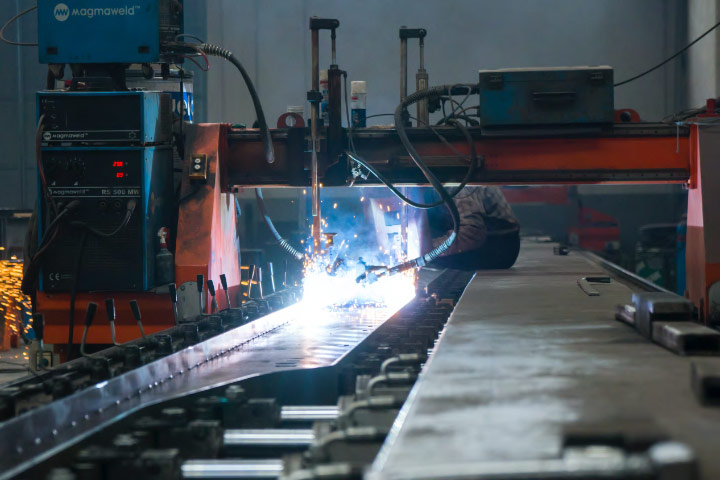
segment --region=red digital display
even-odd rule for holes
[[[116,172],[116,178],[122,178],[124,177],[124,173],[122,172]]]
[[[124,162],[120,161],[113,161],[113,167],[122,167],[124,166]]]

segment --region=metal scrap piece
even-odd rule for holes
[[[657,343],[674,352],[681,355],[720,355],[720,332],[694,322],[656,322],[652,322],[652,340]]]

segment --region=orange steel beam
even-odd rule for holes
[[[510,138],[481,136],[475,132],[475,151],[485,157],[485,165],[476,172],[470,183],[523,184],[634,183],[687,183],[692,173],[690,142],[686,129],[676,135],[674,129],[663,126],[665,135],[614,135]],[[291,148],[282,131],[276,131],[276,152],[280,152],[278,161],[272,165],[263,164],[258,154],[260,143],[250,134],[230,134],[227,161],[228,186],[309,186],[309,175],[298,175],[298,171],[307,163],[306,154],[298,148]],[[423,185],[426,181],[400,143],[394,131],[368,128],[355,133],[354,141],[359,155],[374,166],[393,183]],[[467,163],[434,136],[417,131],[410,133],[411,141],[425,162],[443,182],[458,182],[467,168]],[[342,159],[325,173],[323,182],[327,186],[346,185],[350,170],[346,160]],[[469,154],[469,147],[464,139],[448,136],[455,132],[451,130],[446,133],[455,150],[465,154]],[[377,185],[378,181],[371,176],[366,180],[357,179],[356,185]]]

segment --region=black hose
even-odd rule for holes
[[[284,250],[298,260],[302,260],[304,255],[289,244],[280,234],[274,226],[270,218],[266,212],[264,201],[262,194],[262,189],[256,187],[255,191],[258,207],[269,229],[280,245]]]
[[[271,135],[266,121],[260,100],[248,73],[238,59],[228,50],[216,45],[204,43],[197,47],[208,55],[217,56],[226,59],[236,67],[242,76],[251,97],[257,118],[263,141],[264,152],[267,163],[273,164],[275,159]]]
[[[433,261],[449,249],[458,234],[460,226],[459,212],[451,196],[442,184],[428,168],[408,138],[403,121],[403,113],[411,105],[422,99],[433,96],[452,95],[455,85],[445,85],[417,91],[404,99],[397,107],[394,113],[395,125],[400,139],[413,161],[440,196],[450,213],[453,221],[453,231],[439,246],[421,256],[390,268],[387,273],[392,274],[423,266]],[[472,86],[469,91],[472,92]]]
[[[238,69],[241,74],[252,99],[263,143],[264,152],[267,163],[273,164],[275,160],[272,140],[262,107],[261,103],[251,79],[241,63],[230,51],[216,45],[203,43],[197,47],[207,54],[220,57],[229,61]],[[258,207],[268,228],[284,250],[298,260],[303,259],[303,254],[290,245],[278,232],[269,216],[267,215],[261,189],[256,187],[256,198]]]
[[[84,222],[75,221],[70,223],[71,226],[82,228],[91,233],[99,237],[109,238],[115,236],[127,226],[134,212],[137,203],[135,199],[132,199],[128,201],[126,212],[120,224],[111,232],[103,232],[94,228],[88,224]]]
[[[368,170],[396,196],[404,202],[415,208],[422,209],[430,209],[444,204],[445,203],[442,199],[432,203],[425,204],[414,201],[404,195],[371,164],[360,157],[357,153],[347,151],[346,154],[351,160],[359,164]],[[471,153],[471,163],[465,176],[462,181],[449,195],[454,198],[463,189],[472,178],[478,166],[478,158],[473,141],[468,129],[455,120],[451,122],[462,132],[469,144]],[[484,164],[484,159],[481,164]]]

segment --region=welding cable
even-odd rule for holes
[[[44,121],[45,115],[43,112],[38,121],[35,136],[35,152],[36,162],[43,192],[43,194],[52,208],[54,214],[57,215],[57,206],[54,198],[48,186],[42,162],[41,151],[41,141],[44,131]]]
[[[213,44],[202,43],[197,47],[208,55],[221,57],[229,61],[237,68],[241,75],[251,96],[262,138],[266,162],[270,164],[274,163],[275,158],[272,140],[261,103],[253,83],[250,77],[245,69],[238,59],[228,50]],[[302,254],[288,243],[279,233],[275,227],[271,219],[266,212],[263,196],[260,188],[255,189],[257,204],[267,227],[285,251],[295,258],[299,260],[303,258]]]
[[[70,226],[81,227],[83,231],[80,241],[73,277],[73,282],[70,294],[69,323],[68,342],[67,347],[68,359],[71,359],[72,351],[74,329],[75,307],[83,254],[88,234],[93,234],[100,237],[107,238],[117,235],[121,231],[127,226],[131,218],[136,207],[136,200],[132,199],[128,201],[126,213],[121,223],[113,231],[108,233],[100,231],[83,222],[71,222]]]
[[[352,160],[364,167],[371,173],[393,193],[398,198],[412,207],[420,209],[428,209],[443,205],[445,201],[441,200],[429,204],[425,204],[413,201],[404,195],[388,180],[376,169],[368,162],[361,158],[355,148],[352,139],[352,129],[349,127],[348,132],[350,150],[344,153]],[[470,166],[465,176],[459,185],[454,189],[450,195],[455,198],[471,179],[478,166],[478,158],[472,138],[468,130],[458,122],[452,122],[463,134],[468,142],[470,151]],[[459,157],[463,155],[452,144],[431,125],[424,125],[429,129],[447,146],[455,152]],[[366,117],[368,118],[384,116],[394,116],[394,114],[376,114]],[[480,169],[484,168],[484,155],[480,157]],[[408,118],[418,120],[411,116]]]
[[[239,60],[228,50],[216,45],[204,43],[196,46],[202,51],[208,55],[221,57],[233,64],[237,68],[241,75],[251,96],[260,129],[263,142],[264,152],[267,163],[272,164],[275,160],[272,141],[260,100],[256,90],[249,75]]]
[[[452,113],[445,116],[438,121],[435,125],[441,125],[445,123],[449,119],[461,114],[466,117],[475,117],[479,119],[480,115],[476,113],[474,114],[468,112],[471,110],[479,110],[481,106],[477,105],[466,107],[460,109],[457,113],[453,115]]]
[[[0,40],[8,44],[18,46],[38,46],[38,43],[30,43],[18,42],[7,39],[4,35],[5,29],[15,21],[28,13],[37,9],[37,6],[34,6],[20,12],[7,21],[0,29]]]
[[[132,216],[137,204],[136,199],[130,199],[127,204],[127,209],[122,221],[112,232],[103,232],[96,229],[84,222],[75,221],[70,223],[71,226],[80,227],[97,236],[107,238],[112,237],[116,235],[127,226]]]
[[[458,111],[463,109],[463,106],[470,96],[472,92],[472,87],[468,85],[462,84],[455,84],[450,88],[451,94],[446,97],[442,98],[443,116],[451,118],[456,116]],[[465,96],[460,103],[452,98],[453,93],[456,89],[456,87],[467,89]],[[444,110],[446,101],[450,103],[453,108],[450,114],[446,115]]]
[[[41,256],[52,244],[55,239],[60,228],[59,222],[68,214],[80,206],[81,202],[78,200],[73,200],[66,206],[60,212],[49,224],[38,245],[38,250],[32,257],[31,262],[37,261]]]
[[[37,249],[34,254],[28,256],[28,260],[21,284],[21,290],[27,295],[31,295],[35,290],[37,278],[39,271],[39,261],[44,254],[54,242],[61,228],[60,221],[82,204],[79,200],[73,200],[66,205],[55,218],[51,221],[37,246]]]
[[[100,356],[86,353],[85,349],[87,337],[88,332],[91,325],[92,325],[93,319],[97,310],[97,304],[93,302],[89,302],[86,312],[84,329],[81,340],[80,348],[80,352],[83,357],[91,359],[100,358]]]
[[[275,227],[265,209],[265,205],[261,188],[256,188],[255,193],[259,210],[268,228],[283,249],[297,260],[302,260],[304,255],[287,242],[280,234]]]
[[[460,217],[457,207],[449,193],[442,184],[425,164],[415,148],[408,138],[403,121],[403,112],[411,105],[425,98],[434,96],[453,95],[454,85],[444,85],[414,92],[403,100],[397,107],[395,111],[395,124],[399,138],[413,161],[440,196],[448,209],[453,221],[453,229],[449,236],[438,246],[420,257],[399,264],[388,269],[390,275],[429,264],[449,249],[458,234],[460,226]],[[469,92],[476,90],[477,86],[471,86]]]
[[[700,40],[706,36],[714,30],[719,26],[720,26],[720,22],[716,22],[713,26],[698,37],[690,43],[678,51],[674,54],[653,67],[641,73],[620,82],[614,84],[613,86],[616,87],[629,83],[642,77],[654,71],[663,66],[677,57],[686,51]]]
[[[83,231],[80,238],[78,251],[74,267],[72,283],[70,294],[69,317],[69,322],[67,348],[67,359],[70,360],[73,358],[73,343],[75,319],[75,310],[76,300],[79,283],[79,279],[84,249],[88,234],[88,231]]]
[[[371,164],[360,157],[357,153],[346,151],[346,155],[353,161],[365,168],[377,178],[382,183],[397,197],[412,207],[420,209],[428,209],[440,206],[446,203],[442,199],[433,203],[425,204],[414,201],[404,195],[388,180]],[[456,121],[452,121],[455,125],[463,134],[468,141],[470,149],[471,164],[465,176],[459,185],[453,189],[450,195],[454,199],[472,178],[478,166],[478,156],[472,138],[467,128]],[[483,159],[482,164],[484,164],[484,156]]]

